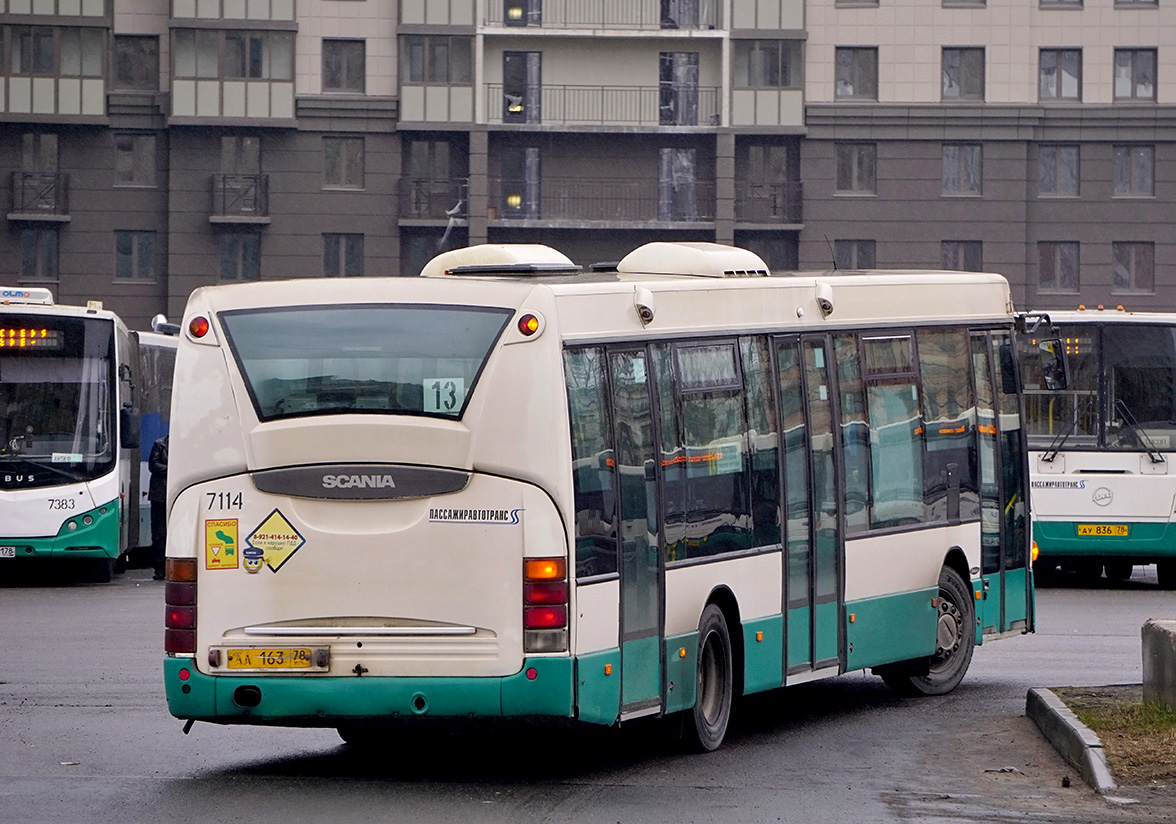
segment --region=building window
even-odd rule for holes
[[[834,241],[834,264],[836,269],[872,269],[876,267],[875,240],[859,239],[848,239]]]
[[[179,79],[204,79],[291,80],[293,76],[293,33],[279,31],[261,32],[179,29],[175,31],[174,54],[175,76]],[[220,56],[223,49],[223,63]]]
[[[138,134],[114,134],[115,156],[115,186],[155,186],[156,159],[155,154],[156,140],[154,135]]]
[[[542,15],[541,0],[504,0],[504,25],[512,27],[541,26],[542,22]]]
[[[1154,101],[1156,97],[1156,75],[1157,53],[1156,49],[1115,49],[1113,96],[1117,100],[1145,100]]]
[[[658,219],[662,221],[694,221],[699,220],[697,182],[697,150],[693,148],[660,148],[659,152]]]
[[[836,191],[840,193],[869,194],[876,194],[876,143],[840,143],[835,145],[836,173]]]
[[[943,269],[963,271],[983,271],[982,258],[982,241],[944,240],[941,244],[941,264]]]
[[[363,146],[364,142],[362,137],[344,137],[328,136],[323,138],[324,188],[362,189],[364,184],[364,161]]]
[[[472,83],[472,38],[459,36],[415,35],[403,37],[402,62],[402,77],[404,82],[415,84],[467,85]]]
[[[53,75],[55,71],[55,56],[54,29],[46,27],[11,27],[10,32],[11,63],[10,70],[13,75]]]
[[[1154,182],[1155,148],[1150,145],[1115,145],[1114,150],[1114,197],[1154,197]]]
[[[878,49],[871,47],[837,47],[835,51],[835,98],[843,99],[878,100]]]
[[[13,75],[36,76],[85,77],[102,77],[104,73],[104,31],[96,28],[48,27],[11,26],[9,40],[11,52],[10,70]]]
[[[155,245],[156,233],[151,231],[115,231],[115,276],[117,280],[155,280]]]
[[[1038,243],[1039,261],[1039,292],[1078,293],[1080,284],[1079,273],[1079,242],[1042,241]]]
[[[1083,0],[1039,0],[1040,6],[1044,8],[1070,7],[1075,8],[1081,8],[1083,4]]]
[[[235,281],[260,281],[260,235],[249,233],[225,233],[220,236],[220,280],[228,282]]]
[[[364,235],[358,234],[323,233],[323,276],[328,277],[359,277],[363,275],[363,259]]]
[[[338,40],[324,39],[322,43],[322,87],[324,92],[338,92],[363,94],[365,90],[365,40]]]
[[[160,75],[159,50],[159,40],[157,36],[114,35],[114,53],[113,84],[115,89],[128,90],[157,91],[159,87]]]
[[[800,41],[790,40],[738,40],[734,42],[735,52],[735,69],[734,86],[741,88],[801,88],[803,80],[801,49]]]
[[[977,144],[942,144],[942,193],[947,195],[979,196],[982,191],[982,159],[981,146]]]
[[[1081,57],[1082,53],[1080,49],[1041,49],[1039,57],[1039,100],[1081,100]]]
[[[504,123],[541,123],[541,51],[508,51],[503,53],[502,118]]]
[[[21,233],[21,266],[20,277],[22,281],[58,281],[58,235],[56,229],[23,229]]]
[[[1154,293],[1154,268],[1155,248],[1152,242],[1113,242],[1113,288],[1115,292]]]
[[[985,84],[985,53],[983,48],[960,48],[951,47],[942,49],[942,100],[983,100]]]
[[[699,125],[699,82],[700,54],[696,52],[661,52],[659,56],[659,125]]]
[[[1079,147],[1075,145],[1041,145],[1039,149],[1039,196],[1054,196],[1075,197],[1079,196]]]

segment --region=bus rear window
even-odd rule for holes
[[[229,311],[221,315],[229,343],[260,420],[328,414],[398,414],[461,418],[485,362],[514,309],[439,305],[341,305]]]

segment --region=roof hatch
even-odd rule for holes
[[[481,275],[504,276],[567,274],[578,274],[582,270],[566,256],[549,246],[538,244],[479,244],[442,253],[430,260],[422,270],[421,275],[427,277],[451,275]]]
[[[618,272],[625,274],[652,274],[685,275],[720,278],[743,277],[764,277],[769,275],[769,267],[758,255],[746,249],[708,242],[652,242],[643,245],[626,255],[617,266]]]

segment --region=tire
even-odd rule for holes
[[[902,665],[880,668],[876,671],[890,688],[902,695],[940,695],[948,693],[958,685],[966,673],[972,657],[975,641],[974,595],[961,576],[953,569],[945,567],[940,571],[939,582],[937,636],[936,653],[924,661],[912,662],[905,669]],[[917,668],[924,671],[915,674],[909,674]]]
[[[93,559],[90,563],[90,577],[93,582],[98,583],[109,583],[113,578],[115,567],[115,560],[110,558]]]
[[[1132,576],[1133,566],[1129,561],[1109,561],[1104,564],[1104,568],[1106,577],[1109,581],[1122,582],[1129,580]]]
[[[688,725],[689,740],[693,748],[705,752],[715,751],[722,743],[730,720],[734,688],[734,672],[732,646],[726,619],[717,605],[709,604],[702,613],[699,625],[699,649],[697,667],[697,689],[692,715],[693,724]]]
[[[1157,576],[1160,589],[1176,590],[1176,560],[1157,561]]]

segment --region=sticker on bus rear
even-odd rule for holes
[[[245,540],[250,548],[262,551],[265,565],[276,573],[305,542],[304,538],[283,514],[276,508]]]
[[[206,570],[222,569],[235,569],[239,568],[238,535],[238,519],[217,519],[205,521]]]

